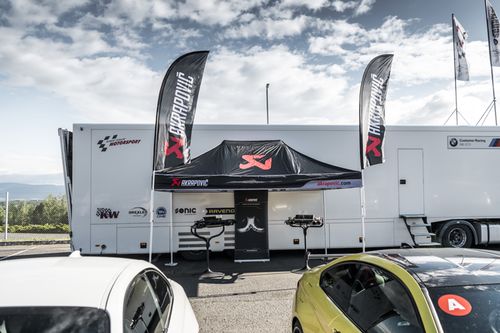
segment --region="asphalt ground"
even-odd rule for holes
[[[211,255],[211,266],[212,270],[224,273],[222,277],[208,278],[203,278],[203,273],[206,267],[205,261],[187,261],[177,256],[173,259],[178,264],[174,267],[166,266],[170,261],[169,255],[154,256],[153,263],[169,277],[181,284],[190,300],[200,326],[200,332],[246,332],[250,333],[263,332],[274,332],[278,333],[291,331],[291,312],[295,288],[302,274],[291,271],[303,266],[303,252],[297,251],[287,251],[283,252],[271,252],[271,261],[266,263],[234,263],[231,257],[222,253],[215,253]],[[17,258],[53,256],[60,255],[65,256],[70,254],[69,244],[52,244],[54,245],[0,246],[0,260],[9,260]],[[126,257],[138,259],[149,260],[145,254]],[[322,264],[321,260],[311,260],[311,266]],[[499,246],[487,248],[493,250],[500,250]]]
[[[169,277],[182,285],[192,305],[200,326],[200,332],[277,332],[291,332],[291,312],[295,287],[301,275],[290,271],[303,266],[303,252],[271,252],[271,262],[263,263],[234,263],[232,258],[222,253],[211,254],[211,266],[213,270],[223,272],[223,277],[209,278],[202,278],[202,274],[206,266],[204,261],[186,261],[175,255],[176,267],[165,266],[170,260],[169,255],[155,256],[153,263]],[[57,256],[66,256],[70,254],[69,244],[52,244],[54,245],[0,246],[0,260],[10,260],[18,258]],[[140,255],[126,257],[147,260],[148,256]]]

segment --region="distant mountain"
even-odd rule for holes
[[[65,187],[62,185],[37,185],[18,183],[0,183],[0,202],[5,198],[5,192],[9,192],[9,200],[40,200],[45,199],[48,195],[56,196],[65,195]]]

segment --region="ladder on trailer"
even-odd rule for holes
[[[429,224],[425,215],[414,214],[416,215],[406,214],[408,215],[400,215],[400,218],[402,218],[409,233],[413,242],[415,247],[424,247],[440,246],[441,244],[433,241],[433,237],[436,233],[432,233],[431,224]]]

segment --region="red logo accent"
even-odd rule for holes
[[[181,185],[181,179],[179,178],[173,178],[172,180],[171,187],[180,187]]]
[[[375,157],[380,157],[381,155],[381,151],[380,153],[379,147],[381,143],[381,139],[376,137],[370,136],[368,136],[369,142],[369,144],[366,149],[366,154],[367,154],[372,151]]]
[[[450,315],[455,316],[465,316],[471,313],[472,307],[470,303],[464,298],[460,296],[452,294],[447,294],[442,296],[438,300],[438,304],[441,310]]]
[[[252,167],[256,167],[263,170],[270,170],[272,165],[272,158],[267,159],[263,164],[262,162],[255,160],[265,157],[265,155],[243,155],[242,158],[249,163],[239,165],[240,169],[248,169]]]
[[[172,155],[170,154],[174,153],[176,158],[179,159],[183,159],[183,155],[180,149],[184,146],[184,140],[181,138],[174,137],[170,137],[165,143],[164,147],[164,151],[166,155],[167,156]],[[169,141],[171,140],[175,143],[173,146],[169,147]]]

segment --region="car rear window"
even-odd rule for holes
[[[500,285],[497,284],[493,285],[459,286],[429,288],[428,290],[444,331],[447,332],[468,332],[495,333],[500,332]]]
[[[60,332],[71,333],[109,333],[110,329],[110,322],[108,314],[103,310],[85,307],[0,307],[0,332],[5,333],[56,333]]]

